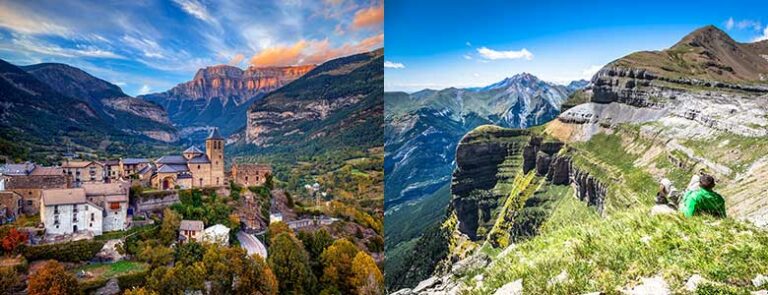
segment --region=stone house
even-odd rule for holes
[[[41,200],[40,217],[45,227],[47,234],[59,235],[62,234],[70,234],[83,231],[88,231],[97,236],[102,234],[103,228],[102,222],[103,216],[103,209],[96,205],[87,201],[85,188],[70,188],[68,189],[51,189],[43,190]]]
[[[194,220],[182,220],[180,224],[179,231],[179,239],[181,243],[189,241],[201,241],[202,233],[204,228],[204,224],[202,221]]]
[[[103,163],[96,161],[68,161],[63,161],[61,166],[64,171],[64,173],[73,177],[74,185],[75,187],[79,187],[83,183],[104,183],[107,178],[104,165]]]
[[[14,170],[15,172],[3,175],[4,183],[4,190],[16,192],[22,197],[22,212],[27,215],[35,215],[39,213],[42,190],[47,189],[59,189],[72,187],[72,178],[64,174],[63,169],[59,167],[44,167],[31,164],[33,167],[26,170]]]
[[[127,226],[127,218],[130,184],[129,182],[112,182],[114,183],[94,184],[82,184],[85,191],[87,201],[103,208],[103,223],[102,232],[126,230]]]
[[[11,191],[0,191],[0,224],[3,224],[15,221],[22,213],[22,197],[18,193]]]
[[[242,186],[248,187],[249,186],[260,186],[265,184],[268,176],[272,174],[272,169],[270,165],[260,164],[240,163],[236,163],[231,167],[232,178],[234,182]]]
[[[115,181],[120,180],[124,177],[123,172],[123,167],[122,162],[119,158],[118,160],[107,160],[103,162],[107,181]]]
[[[140,172],[144,170],[150,165],[150,161],[146,159],[142,158],[126,158],[121,160],[122,166],[122,172],[125,177],[129,177]]]

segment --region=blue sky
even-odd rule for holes
[[[587,79],[604,64],[635,51],[665,49],[695,29],[710,24],[718,26],[740,42],[750,42],[768,37],[768,1],[590,1],[419,1],[389,0],[386,4],[386,18],[385,27],[388,37],[385,43],[386,51],[385,90],[415,91],[426,88],[467,87],[488,85],[520,72],[529,72],[547,81],[562,83],[578,79]]]
[[[263,66],[319,63],[332,58],[379,48],[383,46],[383,2],[379,0],[289,0],[260,1],[246,0],[170,0],[92,1],[78,0],[56,1],[20,1],[0,0],[0,58],[18,65],[51,62],[67,63],[120,86],[130,95],[164,91],[182,82],[190,80],[199,68],[220,64],[230,64],[244,68],[250,65]]]

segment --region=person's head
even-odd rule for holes
[[[700,186],[703,188],[707,189],[711,189],[715,187],[715,182],[714,178],[711,175],[705,174],[700,177]]]

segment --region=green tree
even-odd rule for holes
[[[253,294],[264,295],[277,295],[279,286],[277,279],[269,266],[260,255],[254,255],[249,259],[243,259],[243,264],[239,267],[237,267],[238,271],[237,275],[238,279],[234,288],[234,294],[243,295],[249,295]]]
[[[355,287],[357,295],[377,295],[384,294],[384,282],[383,275],[373,259],[373,258],[363,251],[359,251],[352,262],[352,271],[351,284]]]
[[[80,292],[77,280],[74,275],[66,270],[62,264],[53,260],[49,260],[42,267],[29,277],[28,288],[28,294],[33,295],[60,295],[77,294]]]
[[[167,265],[173,261],[174,255],[174,251],[170,248],[162,245],[159,241],[155,240],[149,240],[140,242],[138,256],[139,259],[148,263],[154,268]]]
[[[182,263],[187,265],[191,265],[197,262],[202,260],[206,250],[201,244],[193,241],[190,241],[176,246],[174,256],[176,263]]]
[[[159,237],[163,244],[168,245],[176,241],[177,236],[181,220],[181,218],[178,213],[168,208],[163,211],[163,219],[159,235]]]
[[[308,255],[301,243],[298,239],[288,232],[283,232],[272,238],[268,260],[271,268],[278,280],[279,286],[280,294],[304,294],[311,293],[315,279],[310,268]]]
[[[305,231],[298,232],[298,237],[302,242],[310,258],[310,262],[313,272],[316,277],[322,277],[323,265],[321,260],[321,256],[324,250],[334,242],[334,239],[327,230],[321,229],[313,232]]]
[[[136,288],[125,290],[124,295],[158,295],[160,294],[155,291],[146,289],[147,288],[142,287],[140,288]]]
[[[324,251],[321,257],[324,267],[321,281],[328,286],[334,286],[345,294],[354,294],[355,288],[351,280],[353,275],[351,262],[360,250],[351,242],[345,239],[336,240],[336,241]]]

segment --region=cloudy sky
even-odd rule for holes
[[[425,0],[421,1],[389,0],[386,4],[387,20],[384,27],[387,33],[386,47],[385,90],[417,91],[426,88],[464,87],[485,86],[521,72],[529,72],[551,82],[564,83],[578,79],[589,79],[602,65],[635,51],[665,49],[695,29],[710,24],[718,26],[739,42],[748,42],[768,38],[768,1],[739,0],[735,1],[690,0],[678,1],[661,0],[629,1],[511,1],[491,0],[479,2],[448,0]]]
[[[24,65],[45,62],[58,62],[73,65],[122,87],[125,92],[132,95],[164,91],[182,82],[190,80],[199,68],[220,64],[229,64],[244,68],[250,65],[265,66],[319,63],[333,58],[383,47],[383,2],[378,0],[276,0],[272,1],[234,0],[174,0],[92,1],[78,0],[56,1],[22,1],[0,0],[0,58],[17,65]]]

